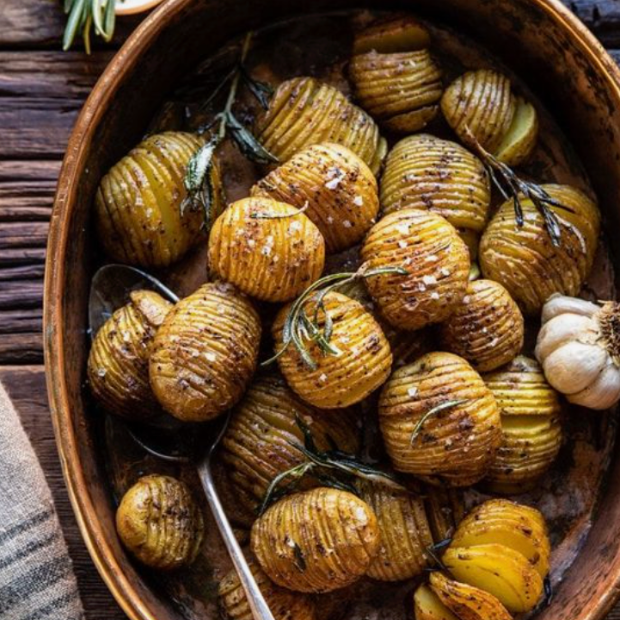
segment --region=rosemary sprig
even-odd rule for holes
[[[109,42],[112,38],[115,26],[115,8],[116,0],[69,0],[64,0],[64,12],[68,16],[63,38],[63,50],[67,51],[73,44],[78,33],[80,33],[84,42],[86,53],[90,54],[91,50],[90,39],[91,30],[94,25],[96,35],[101,37],[104,41]]]
[[[555,207],[566,211],[573,212],[570,208],[562,204],[553,198],[538,184],[523,180],[507,165],[500,161],[483,147],[468,127],[464,128],[467,141],[477,152],[484,164],[492,182],[506,201],[512,200],[514,207],[517,226],[522,227],[524,223],[523,212],[521,201],[523,197],[530,200],[543,217],[546,229],[554,246],[559,247],[561,243],[561,227],[557,216],[550,207]]]
[[[296,422],[304,437],[304,446],[297,442],[291,442],[292,446],[299,450],[308,460],[281,473],[272,480],[265,494],[259,510],[259,517],[275,501],[297,488],[302,478],[310,476],[316,479],[320,484],[357,494],[357,489],[348,480],[356,478],[367,480],[377,484],[381,484],[397,490],[407,490],[392,475],[362,462],[355,456],[336,449],[321,451],[317,447],[310,429],[300,417],[296,415]],[[292,481],[283,487],[281,485],[287,478]],[[344,475],[345,479],[338,477]],[[334,472],[333,476],[328,472]]]
[[[412,433],[410,442],[412,446],[418,437],[424,425],[428,419],[441,412],[458,406],[464,404],[469,401],[466,399],[461,399],[459,400],[455,400],[445,401],[427,411],[420,419],[417,423]]]
[[[426,552],[431,559],[435,566],[428,567],[430,572],[438,570],[448,571],[446,567],[443,563],[441,559],[440,555],[444,548],[448,546],[451,542],[450,538],[441,541],[435,544],[426,547]]]
[[[215,116],[210,123],[200,128],[198,133],[204,133],[217,127],[210,140],[197,150],[189,161],[184,182],[187,194],[181,205],[181,215],[188,209],[193,210],[202,209],[205,216],[205,225],[209,227],[211,220],[211,209],[214,189],[211,184],[211,175],[214,155],[219,145],[230,135],[236,146],[245,157],[260,164],[277,163],[277,158],[270,153],[235,116],[233,108],[241,81],[247,85],[262,105],[268,105],[268,93],[272,91],[269,86],[251,78],[245,67],[245,63],[251,44],[253,33],[249,31],[244,40],[239,60],[235,68],[229,72],[203,105],[208,106],[229,82],[230,86],[224,109]]]
[[[343,353],[329,342],[333,333],[333,320],[326,308],[325,301],[327,294],[340,286],[361,279],[388,274],[408,275],[408,271],[402,267],[383,267],[372,269],[367,269],[363,266],[356,272],[345,272],[328,275],[316,281],[305,290],[292,304],[285,320],[282,333],[282,345],[276,354],[269,359],[261,363],[262,367],[269,365],[278,359],[288,348],[291,344],[295,347],[305,364],[312,370],[316,370],[318,366],[308,350],[308,343],[315,342],[324,355],[339,355]],[[312,319],[306,313],[306,304],[313,301],[315,305]],[[320,325],[320,315],[323,315],[323,326]]]

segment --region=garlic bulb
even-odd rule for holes
[[[555,389],[566,395],[570,402],[593,409],[602,410],[609,408],[620,400],[620,304],[612,301],[605,302],[602,306],[580,299],[555,294],[544,304],[542,316],[543,325],[538,336],[535,354],[542,366],[547,380]]]

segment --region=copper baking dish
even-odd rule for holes
[[[537,93],[562,126],[586,167],[601,203],[608,235],[620,224],[620,204],[617,199],[620,182],[620,71],[593,36],[558,0],[316,0],[310,3],[273,0],[168,0],[137,29],[113,60],[88,99],[71,136],[60,177],[50,230],[45,289],[45,345],[48,389],[58,448],[75,514],[91,556],[108,586],[130,619],[169,620],[181,618],[176,608],[138,574],[118,543],[114,530],[113,507],[96,431],[82,394],[85,361],[88,288],[94,262],[89,220],[94,191],[104,170],[138,141],[163,98],[182,72],[226,41],[246,31],[289,16],[360,7],[409,10],[452,25],[486,45]],[[620,590],[620,458],[610,464],[608,479],[589,537],[549,606],[539,617],[557,620],[591,620],[602,618],[618,598]]]

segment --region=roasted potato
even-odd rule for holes
[[[502,162],[510,166],[519,165],[529,157],[536,144],[538,132],[538,122],[536,110],[530,103],[512,93],[510,79],[494,70],[481,69],[468,72],[456,79],[444,92],[441,102],[441,108],[448,123],[465,144],[476,147],[476,142]]]
[[[530,612],[537,604],[543,591],[543,581],[548,572],[550,548],[545,522],[541,514],[535,509],[504,500],[490,500],[475,509],[460,524],[449,547],[441,559],[447,569],[457,580],[486,591],[496,597],[511,613]]]
[[[310,356],[316,364],[314,369],[308,366],[294,346],[290,345],[278,358],[278,364],[291,389],[307,402],[319,408],[330,409],[345,407],[359,402],[383,384],[390,374],[392,356],[389,344],[376,320],[360,303],[333,290],[324,297],[324,303],[333,323],[330,345],[339,350],[339,355],[324,354],[316,340],[305,339],[305,344]],[[291,306],[286,306],[280,311],[272,328],[275,344],[275,351],[279,352],[283,346],[283,330]],[[306,316],[314,316],[316,301],[311,297],[305,304]],[[325,318],[322,312],[318,314],[319,328],[323,328]]]
[[[443,573],[435,572],[430,575],[430,587],[441,602],[461,620],[512,620],[512,616],[504,606],[496,597],[485,591],[475,587],[449,579]]]
[[[347,147],[355,153],[377,174],[387,150],[387,143],[380,135],[376,124],[368,114],[353,104],[338,90],[311,77],[297,77],[281,83],[271,100],[268,112],[258,121],[257,136],[265,148],[282,162],[286,162],[305,147],[322,142],[333,142]]]
[[[245,510],[254,514],[264,498],[269,485],[277,475],[307,460],[296,446],[305,444],[303,434],[295,419],[299,417],[311,431],[317,447],[321,450],[328,450],[334,445],[344,452],[355,454],[359,448],[358,431],[355,419],[351,412],[343,411],[331,415],[313,408],[296,397],[280,376],[263,376],[252,384],[242,400],[233,411],[228,427],[222,439],[219,458],[225,463],[229,479],[238,502],[242,504]]]
[[[508,494],[521,492],[531,489],[554,461],[562,444],[561,405],[558,394],[547,382],[541,368],[535,360],[520,355],[508,366],[495,372],[482,375],[485,382],[494,395],[500,410],[503,440],[496,459],[487,478],[488,486],[495,492]]]
[[[315,593],[332,591],[350,585],[366,573],[380,546],[380,533],[376,518],[370,506],[353,494],[335,489],[322,487],[286,497],[268,509],[253,525],[251,537],[251,547],[264,571],[276,584],[298,592]]]
[[[213,224],[209,238],[208,259],[209,271],[216,277],[232,283],[245,293],[262,301],[279,302],[290,300],[298,295],[321,275],[325,258],[325,246],[323,237],[311,220],[293,206],[267,198],[255,197],[240,200],[232,204]]]
[[[130,293],[130,302],[116,311],[106,322],[95,336],[89,355],[87,369],[89,386],[94,396],[109,412],[133,419],[144,419],[158,412],[159,406],[149,384],[148,362],[153,339],[157,330],[172,307],[171,303],[167,301],[155,292],[143,290]]]
[[[150,382],[156,397],[167,412],[184,421],[205,421],[220,415],[239,401],[256,367],[261,331],[260,319],[250,302],[231,285],[223,283],[208,283],[199,288],[195,293],[179,302],[167,316],[155,337],[149,363]]]
[[[271,582],[259,565],[254,562],[249,562],[250,569],[273,615],[275,620],[315,620],[315,606],[310,597],[299,594],[277,586]],[[227,620],[255,620],[236,570],[232,569],[219,584],[219,602],[223,617]]]
[[[444,348],[464,358],[477,370],[481,372],[493,370],[511,361],[522,349],[524,338],[524,322],[520,310],[506,289],[500,284],[491,280],[479,279],[469,283],[465,296],[454,312],[441,326],[441,340]]]
[[[374,222],[379,209],[377,182],[371,170],[353,151],[341,145],[330,143],[322,143],[305,148],[254,185],[251,191],[252,196],[261,196],[284,202],[304,211],[324,236],[327,253],[332,253],[347,249],[360,241]]]
[[[416,590],[414,594],[414,610],[415,620],[460,620],[456,615],[451,612],[449,608],[444,605],[439,598],[427,584],[421,584]]]
[[[468,486],[482,479],[487,473],[494,460],[501,441],[500,415],[495,399],[478,374],[464,359],[449,353],[428,353],[412,364],[396,370],[383,388],[379,403],[379,421],[386,449],[396,470],[415,475],[432,484],[444,483],[453,486]]]
[[[444,217],[458,230],[461,237],[469,247],[472,257],[476,256],[479,237],[486,224],[491,195],[489,178],[481,161],[471,153],[458,144],[426,134],[418,134],[400,140],[388,154],[380,186],[381,204],[385,214],[404,209],[430,210]]]
[[[433,546],[433,539],[422,498],[407,491],[394,490],[385,486],[361,480],[358,484],[360,496],[372,509],[376,515],[381,541],[380,547],[367,572],[369,577],[382,581],[401,581],[420,575],[429,564],[428,548]]]
[[[159,475],[149,475],[142,478],[124,494],[116,514],[116,529],[123,544],[134,557],[147,566],[161,570],[172,570],[191,564],[197,556],[203,537],[203,519],[201,510],[194,500],[189,489],[183,482],[171,477]]]
[[[427,28],[418,20],[407,14],[391,14],[376,19],[369,25],[355,35],[353,47],[353,54],[362,54],[372,51],[387,54],[410,50],[416,50],[428,48],[431,42],[430,34]]]
[[[165,267],[176,261],[204,237],[204,215],[201,210],[187,209],[182,214],[180,205],[186,196],[184,181],[187,164],[192,156],[203,143],[203,139],[193,134],[181,132],[166,132],[149,136],[114,166],[102,179],[96,194],[95,208],[98,237],[107,255],[121,263],[150,267]],[[212,211],[216,216],[223,209],[222,186],[217,158],[213,161],[210,183],[214,189]]]
[[[458,524],[463,519],[465,512],[463,500],[463,494],[461,490],[443,486],[442,487],[429,485],[424,488],[423,493],[426,513],[435,543],[440,543],[452,538]]]
[[[541,186],[551,198],[567,208],[549,206],[558,220],[561,232],[559,246],[555,247],[545,225],[543,216],[531,201],[520,197],[524,221],[523,226],[518,226],[512,200],[503,203],[490,222],[481,239],[479,261],[484,277],[499,282],[505,287],[527,316],[539,313],[544,303],[552,294],[557,293],[573,296],[579,292],[592,266],[597,245],[600,226],[600,213],[595,203],[582,192],[569,186],[548,184]]]
[[[349,66],[349,77],[354,87],[355,95],[361,106],[387,130],[402,133],[409,133],[422,129],[437,115],[443,90],[441,69],[432,57],[428,49],[422,49],[415,51],[404,50],[396,53],[380,53],[374,50],[353,56]]]
[[[361,257],[367,269],[398,267],[405,269],[407,274],[384,274],[365,279],[366,285],[382,316],[394,326],[400,329],[413,330],[445,320],[463,298],[467,287],[470,265],[469,253],[465,244],[459,237],[456,229],[442,217],[432,212],[405,208],[383,217],[370,231],[361,249]]]

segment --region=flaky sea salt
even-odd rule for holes
[[[322,373],[319,377],[319,381],[323,383],[327,381],[328,378],[326,374],[324,373]]]
[[[406,223],[401,223],[396,226],[396,230],[401,234],[404,235],[408,235],[410,231],[410,226],[409,224],[405,222]]]
[[[353,200],[353,202],[356,206],[360,207],[363,206],[364,200],[363,202],[363,197],[359,195],[356,195]]]
[[[408,246],[408,242],[404,240],[400,240],[398,243],[399,247],[403,249],[407,247]]]
[[[289,232],[292,233],[302,230],[303,227],[301,222],[297,220],[296,220],[292,222],[291,223],[289,227]]]
[[[416,387],[410,387],[407,392],[409,397],[413,397],[412,398],[416,396],[418,392],[418,388]]]
[[[217,358],[216,354],[212,352],[207,352],[205,356],[208,361],[211,362],[215,362]]]
[[[432,285],[437,283],[437,279],[433,276],[431,275],[425,275],[422,277],[422,281],[427,285]]]
[[[351,228],[353,226],[352,222],[348,220],[344,220],[343,222],[343,226],[346,228]]]

